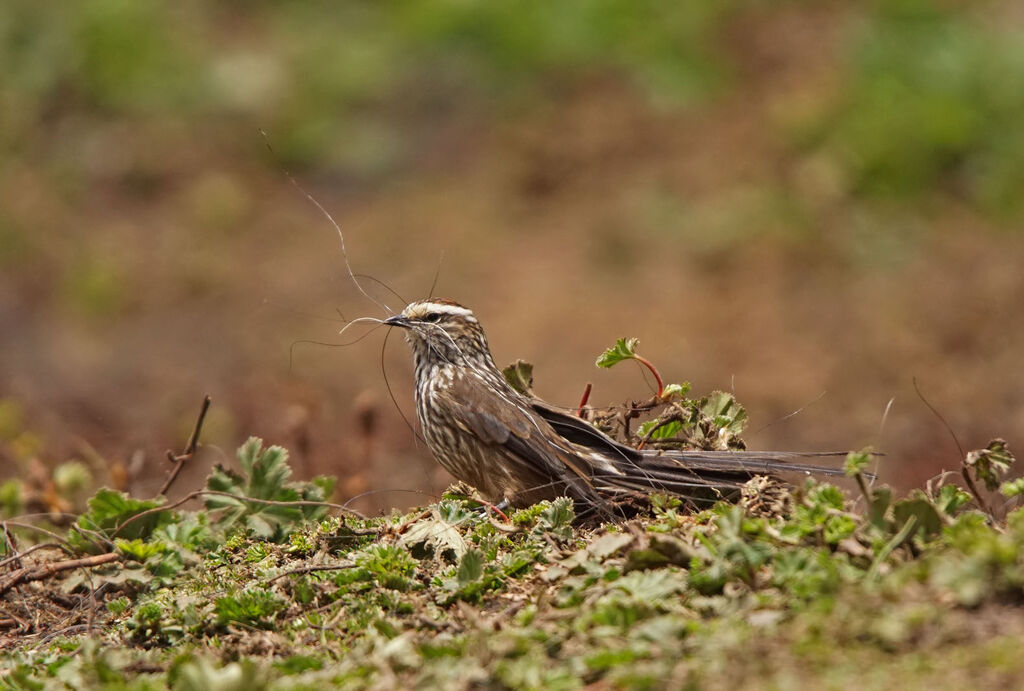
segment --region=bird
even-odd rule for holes
[[[616,498],[661,492],[692,500],[736,497],[751,478],[783,472],[842,475],[839,469],[793,462],[801,457],[835,455],[839,452],[680,451],[642,450],[618,442],[583,419],[511,386],[494,362],[484,330],[472,310],[450,299],[431,298],[412,302],[400,312],[383,320],[384,325],[403,329],[413,354],[416,415],[425,443],[437,461],[456,479],[473,487],[485,501],[502,508],[521,508],[563,496],[606,511]]]

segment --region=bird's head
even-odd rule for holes
[[[451,300],[432,298],[410,303],[398,314],[384,320],[385,324],[405,329],[407,340],[413,348],[417,363],[450,363],[468,365],[489,365],[494,368],[484,331],[471,310]]]

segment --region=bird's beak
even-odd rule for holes
[[[403,328],[409,328],[411,325],[409,320],[405,317],[401,315],[394,315],[384,320],[383,323],[390,326],[395,326]]]

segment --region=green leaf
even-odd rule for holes
[[[224,528],[240,523],[257,536],[279,542],[284,541],[293,530],[306,522],[323,518],[327,512],[327,507],[314,505],[302,506],[276,505],[244,501],[248,498],[278,502],[323,502],[331,485],[320,478],[312,482],[286,483],[292,472],[287,462],[288,452],[280,446],[262,447],[262,440],[252,436],[239,449],[237,457],[244,473],[240,474],[219,465],[215,466],[207,480],[207,488],[235,496],[208,496],[205,501],[208,509],[225,509],[221,522]]]
[[[666,423],[655,429],[661,420],[656,419],[642,423],[637,430],[637,434],[642,438],[646,438],[652,429],[654,429],[653,435],[652,433],[649,439],[656,440],[667,439],[676,437],[683,427],[682,421],[678,420],[673,420]]]
[[[844,469],[845,474],[849,477],[853,477],[864,472],[870,462],[872,457],[870,449],[866,448],[860,451],[854,452],[849,452],[845,460]]]
[[[525,395],[532,395],[533,375],[533,364],[521,360],[518,360],[502,370],[502,374],[511,387],[518,392]]]
[[[627,574],[614,583],[615,588],[620,589],[641,600],[646,600],[652,602],[659,602],[678,592],[685,587],[684,582],[671,571],[662,569],[650,571],[640,570]]]
[[[666,384],[663,389],[661,397],[664,402],[674,396],[684,397],[690,390],[691,386],[689,382],[684,382],[681,384]]]
[[[268,629],[272,627],[274,616],[281,610],[285,608],[286,603],[271,592],[262,588],[255,588],[240,593],[234,596],[221,597],[216,600],[214,610],[220,624],[236,623]]]
[[[925,538],[931,538],[940,532],[942,528],[942,520],[932,503],[922,496],[897,501],[893,507],[893,516],[897,526],[904,526],[912,516],[916,521],[915,532],[922,532]]]
[[[548,503],[538,516],[538,521],[534,531],[547,533],[559,539],[566,540],[572,536],[572,529],[571,524],[575,516],[572,499],[562,497]]]
[[[1000,492],[1006,497],[1010,498],[1024,495],[1024,478],[1018,478],[1014,480],[1005,482],[1000,487]]]
[[[869,519],[872,524],[879,528],[884,529],[888,528],[887,515],[888,511],[892,502],[892,491],[888,488],[884,487],[880,487],[872,490],[871,495],[871,501],[868,512]]]
[[[479,551],[475,549],[470,549],[463,555],[456,572],[456,582],[460,588],[480,579],[483,574],[485,560],[483,554]]]
[[[604,351],[598,358],[596,362],[597,366],[603,368],[609,368],[622,361],[635,358],[636,354],[636,348],[639,342],[637,338],[619,338],[616,342],[615,346]]]
[[[145,542],[139,539],[129,541],[121,539],[117,539],[114,543],[121,553],[130,558],[140,562],[144,562],[150,557],[163,554],[168,549],[167,545],[161,542]]]
[[[1007,443],[1001,439],[995,439],[990,442],[986,448],[969,452],[965,460],[965,465],[974,469],[975,477],[983,482],[988,490],[993,491],[999,487],[1001,478],[1009,469],[1016,459],[1009,451]]]
[[[955,515],[960,509],[971,501],[972,497],[969,493],[954,485],[944,485],[940,490],[939,495],[935,503],[938,510],[950,516]]]
[[[695,426],[691,434],[693,443],[702,448],[725,450],[746,447],[739,436],[747,424],[748,416],[746,411],[731,394],[716,390],[703,399],[687,403]]]
[[[707,401],[701,408],[701,413],[706,417],[713,419],[716,427],[726,429],[731,435],[739,435],[745,427],[748,420],[748,415],[745,409],[736,400],[732,394],[716,390],[707,397]]]
[[[85,531],[95,532],[107,538],[119,537],[125,540],[147,539],[156,528],[169,521],[172,515],[170,511],[156,511],[125,525],[128,520],[141,513],[157,508],[163,504],[163,498],[152,500],[140,500],[129,497],[128,494],[105,488],[98,491],[88,502],[88,511],[80,516],[75,525]],[[73,531],[69,535],[69,540],[73,546],[84,551],[96,551],[97,547],[80,533]]]

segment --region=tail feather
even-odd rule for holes
[[[575,415],[571,415],[534,398],[532,407],[567,440],[598,454],[614,468],[615,473],[595,468],[594,481],[597,486],[630,491],[666,491],[683,495],[688,495],[702,490],[720,494],[734,494],[748,481],[757,475],[804,474],[823,476],[844,476],[844,469],[800,462],[804,459],[846,457],[847,451],[812,452],[673,450],[639,450],[618,442]]]
[[[672,451],[644,453],[642,466],[673,467],[692,472],[719,471],[730,471],[742,473],[768,475],[776,473],[801,473],[825,476],[843,476],[846,472],[841,468],[792,462],[790,459],[832,457],[845,457],[847,452],[784,452],[762,451]]]

